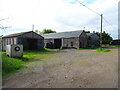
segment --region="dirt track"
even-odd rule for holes
[[[93,50],[78,50],[70,49],[68,50],[62,50],[61,52],[57,53],[51,57],[45,58],[41,61],[33,62],[26,65],[28,68],[23,70],[20,72],[10,76],[6,77],[4,77],[3,82],[3,88],[14,88],[12,87],[21,88],[117,88],[118,86],[118,50],[113,48],[111,52],[103,53],[97,52]]]

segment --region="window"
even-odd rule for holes
[[[9,40],[9,44],[11,44],[11,37]]]
[[[14,38],[12,38],[12,44],[14,44]]]

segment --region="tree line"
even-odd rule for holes
[[[55,33],[57,32],[51,29],[46,29],[46,28],[41,31],[43,32],[36,30],[35,31],[36,33],[41,34],[54,33]]]

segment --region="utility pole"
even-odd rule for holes
[[[101,27],[100,38],[100,46],[102,49],[102,24],[103,18],[103,14],[99,15],[101,16]]]
[[[85,26],[84,29],[85,31]]]
[[[32,25],[32,31],[34,31],[34,25]]]
[[[32,26],[32,31],[33,32],[34,32],[34,23]],[[32,32],[32,37],[33,38],[34,37],[33,33]]]

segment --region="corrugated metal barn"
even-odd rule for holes
[[[27,31],[29,32],[24,32],[13,34],[12,34],[5,36],[2,37],[2,50],[6,50],[6,45],[11,44],[22,44],[23,45],[23,49],[26,50],[40,50],[44,48],[44,37],[32,31]]]
[[[97,46],[100,46],[100,38],[97,34],[93,33],[87,33],[88,39],[88,47],[92,47],[93,48]]]
[[[78,30],[80,31],[75,31],[65,32],[55,33],[45,34],[41,35],[43,36],[45,40],[44,39],[45,47],[48,48],[62,48],[60,47],[69,48],[83,48],[87,47],[87,37],[86,33],[82,30]]]
[[[111,44],[114,45],[120,45],[120,39],[115,39],[117,40],[113,40]]]

